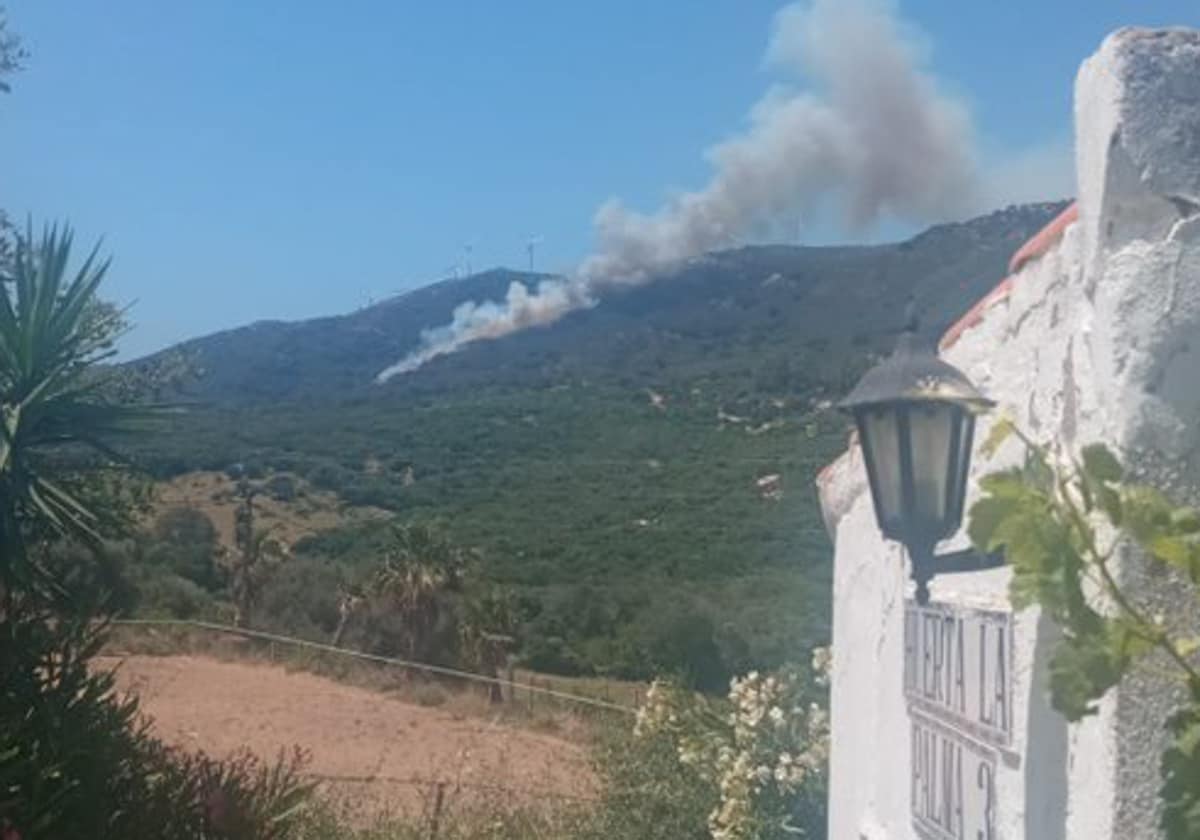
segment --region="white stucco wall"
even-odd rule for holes
[[[1096,440],[1110,442],[1158,483],[1193,497],[1200,481],[1200,254],[1200,33],[1124,30],[1111,36],[1081,70],[1075,87],[1079,218],[1048,251],[1019,270],[1010,289],[943,353],[1033,436],[1075,448]],[[880,540],[857,449],[853,448],[819,479],[827,522],[835,536],[830,837],[837,840],[917,838],[910,816],[910,719],[903,693],[903,612],[908,583],[902,549]],[[1170,694],[1151,677],[1140,677],[1105,699],[1098,715],[1070,728],[1045,702],[1043,663],[1054,630],[1032,610],[1013,616],[1015,729],[1011,749],[1001,752],[997,775],[997,837],[1006,840],[1130,840],[1155,837],[1158,734]],[[935,578],[933,601],[1007,611],[1007,569]],[[1123,573],[1154,599],[1179,598],[1180,587],[1149,580],[1132,560]],[[1019,457],[1014,444],[988,464],[975,452],[973,479]],[[984,420],[975,440],[987,435]]]

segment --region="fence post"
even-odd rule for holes
[[[435,795],[431,821],[429,840],[437,840],[440,827],[440,822],[444,801],[444,796],[445,782],[439,781],[435,783]]]

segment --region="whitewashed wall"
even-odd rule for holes
[[[1078,218],[1060,234],[1051,233],[983,311],[981,320],[963,331],[943,353],[1035,437],[1076,448],[1098,439],[1113,444],[1154,481],[1193,499],[1200,484],[1200,135],[1200,32],[1123,30],[1110,36],[1080,71],[1076,86]],[[921,838],[911,819],[912,725],[902,689],[907,575],[901,548],[881,541],[867,494],[859,450],[853,446],[819,481],[826,519],[836,539],[834,596],[830,837],[837,840]],[[1045,703],[1044,660],[1054,630],[1032,610],[1013,616],[1013,705],[1015,725],[1010,748],[997,750],[995,838],[1041,840],[1156,837],[1159,731],[1171,694],[1151,676],[1139,676],[1104,701],[1099,715],[1070,727]],[[958,606],[1008,611],[1006,569],[934,579],[932,600]],[[1167,602],[1187,595],[1168,581],[1156,580],[1131,560],[1122,573],[1148,596]],[[1011,463],[1019,454],[1011,446],[988,464],[976,452],[973,477]]]

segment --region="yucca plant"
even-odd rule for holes
[[[427,660],[433,655],[434,639],[449,611],[448,598],[460,592],[469,565],[474,558],[473,552],[455,544],[440,528],[422,523],[397,525],[392,528],[390,544],[382,561],[367,585],[373,599],[399,622],[404,656],[416,660]]]
[[[32,533],[48,533],[98,543],[106,511],[89,504],[86,489],[76,478],[80,462],[89,452],[110,463],[120,459],[111,445],[116,437],[131,432],[155,410],[118,403],[106,396],[107,379],[98,366],[115,353],[114,343],[124,329],[123,312],[97,298],[97,290],[110,264],[95,247],[78,268],[70,269],[73,235],[68,227],[48,226],[35,241],[31,226],[18,239],[12,260],[0,283],[0,580],[7,597],[14,591],[31,591],[50,582],[26,548]]]
[[[134,699],[115,695],[113,675],[91,662],[105,639],[102,618],[111,612],[97,564],[72,561],[79,555],[51,550],[99,543],[130,500],[114,442],[161,415],[163,408],[132,405],[125,401],[131,392],[145,392],[138,381],[104,365],[125,325],[122,313],[96,297],[109,263],[94,249],[78,268],[70,271],[72,235],[68,228],[49,227],[35,240],[30,229],[19,239],[9,268],[0,269],[0,593],[0,838],[25,840],[159,838],[166,840],[271,840],[291,837],[313,786],[300,778],[305,758],[298,753],[267,764],[246,755],[223,761],[172,751],[151,735]]]

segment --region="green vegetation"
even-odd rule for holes
[[[296,475],[352,504],[385,507],[402,523],[438,523],[456,544],[478,551],[475,580],[513,593],[518,621],[513,630],[522,664],[541,671],[645,679],[674,672],[709,690],[722,691],[734,673],[786,663],[796,651],[828,641],[831,551],[816,501],[814,478],[844,448],[847,422],[831,407],[878,353],[890,348],[905,300],[914,294],[934,331],[955,318],[1001,277],[1011,252],[1059,207],[1013,208],[960,225],[938,227],[904,244],[863,248],[747,248],[698,259],[656,283],[627,290],[551,326],[470,347],[380,387],[373,375],[411,348],[423,328],[443,321],[466,298],[497,296],[511,282],[537,279],[512,272],[492,272],[419,290],[356,313],[294,324],[265,323],[189,342],[175,350],[199,373],[177,397],[192,404],[162,434],[136,443],[140,462],[163,479],[192,470],[242,468],[255,483]],[[360,584],[386,555],[394,523],[375,522],[329,531],[302,541],[262,589],[261,624],[327,641],[338,631],[341,586]],[[194,590],[174,579],[166,596],[195,606]],[[161,356],[131,366],[154,370]]]
[[[257,568],[251,486],[246,484],[238,557],[223,558],[213,524],[192,510],[167,510],[145,532],[127,536],[143,498],[111,443],[163,418],[161,409],[126,403],[96,366],[111,350],[122,319],[94,297],[107,265],[91,258],[69,279],[71,234],[48,229],[37,243],[21,236],[0,302],[0,382],[5,419],[0,462],[0,832],[24,840],[59,837],[278,840],[312,837],[410,837],[431,830],[428,821],[401,823],[358,835],[316,800],[303,777],[305,757],[297,752],[267,765],[247,754],[220,761],[170,750],[150,735],[134,700],[115,697],[112,674],[94,666],[114,604],[146,594],[122,589],[128,581],[179,580],[213,597],[230,596],[245,612],[271,603],[265,586],[283,575],[256,577],[254,599],[239,596],[237,564]],[[681,686],[656,683],[634,733],[621,732],[597,752],[602,789],[599,800],[533,810],[500,804],[433,816],[440,837],[658,837],[665,825],[681,837],[748,838],[819,835],[826,732],[811,682],[790,674],[736,681],[727,702],[704,698]],[[434,527],[388,525],[377,562],[350,587],[366,605],[358,619],[340,623],[343,634],[367,633],[377,645],[427,660],[456,644],[482,668],[497,668],[496,645],[515,631],[518,605],[509,591],[473,578],[480,560]],[[684,624],[673,643],[686,646],[704,635]],[[770,767],[747,780],[745,768]],[[305,568],[285,562],[277,571]],[[132,553],[135,569],[121,568]]]
[[[11,90],[8,78],[21,69],[27,57],[27,53],[22,44],[20,37],[9,29],[6,9],[0,5],[0,93],[7,93]],[[0,208],[0,271],[5,270],[11,260],[13,244],[13,227],[5,211]]]
[[[1138,600],[1123,582],[1116,566],[1144,560],[1184,585],[1200,584],[1200,510],[1175,505],[1155,488],[1127,482],[1120,462],[1105,446],[1096,444],[1083,448],[1079,460],[1033,442],[1004,419],[998,422],[984,448],[991,453],[1014,433],[1020,437],[1027,455],[1023,466],[990,474],[982,481],[986,495],[970,510],[970,534],[977,547],[987,551],[1003,550],[1013,572],[1009,595],[1016,610],[1036,604],[1063,630],[1049,661],[1049,684],[1053,706],[1072,722],[1097,713],[1097,701],[1139,668],[1156,668],[1177,678],[1183,689],[1179,706],[1165,723],[1169,739],[1161,761],[1162,829],[1167,840],[1200,839],[1200,665],[1193,613],[1163,615]]]
[[[103,641],[103,623],[114,607],[105,584],[115,577],[105,557],[106,542],[128,526],[137,497],[112,448],[113,442],[141,427],[157,413],[113,399],[113,380],[97,373],[97,364],[108,356],[123,324],[118,314],[95,296],[107,266],[93,253],[73,275],[68,273],[72,241],[69,230],[48,229],[35,241],[31,233],[17,238],[12,260],[0,276],[0,566],[0,834],[7,840],[53,840],[66,837],[123,838],[282,838],[294,823],[309,790],[299,779],[300,755],[267,766],[248,756],[223,761],[173,752],[149,735],[133,701],[114,696],[112,675],[90,666]]]

